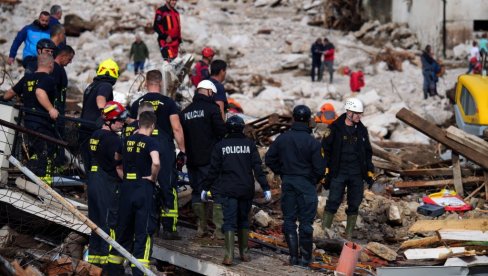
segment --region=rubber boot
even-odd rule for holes
[[[329,228],[331,227],[334,217],[334,214],[330,213],[331,212],[324,211],[322,222],[322,229]]]
[[[293,266],[293,265],[297,265],[299,264],[298,257],[298,238],[296,234],[285,234],[285,238],[288,245],[290,257],[289,260],[289,264]]]
[[[197,217],[197,225],[198,227],[196,236],[198,237],[196,238],[200,238],[204,237],[207,230],[207,222],[205,204],[203,203],[193,203],[192,206],[194,212]]]
[[[252,260],[251,259],[248,253],[248,234],[249,230],[247,229],[239,229],[238,232],[238,241],[240,257],[241,261],[245,262],[249,262]]]
[[[307,268],[312,261],[312,256],[313,244],[312,237],[302,237],[301,235],[300,240],[300,245],[301,261],[301,265]]]
[[[353,230],[356,224],[358,215],[348,215],[347,218],[347,222],[345,232],[345,238],[349,240],[353,237],[352,236]]]
[[[234,252],[234,235],[235,235],[234,231],[227,231],[224,236],[225,242],[225,254],[222,264],[227,265],[229,266],[233,264]]]
[[[215,224],[215,228],[214,235],[215,239],[220,240],[224,240],[224,235],[222,231],[223,219],[223,214],[222,205],[220,204],[213,203],[213,223]]]

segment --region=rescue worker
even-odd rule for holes
[[[240,113],[244,113],[243,109],[239,102],[233,98],[228,98],[228,112],[231,113],[235,113],[233,114]]]
[[[321,123],[329,125],[335,120],[336,120],[338,116],[336,114],[334,106],[330,103],[324,103],[321,107],[319,112],[317,112],[314,118],[315,122],[317,123]]]
[[[32,62],[36,62],[38,54],[36,48],[38,41],[44,38],[48,39],[50,38],[49,25],[50,14],[46,11],[42,11],[37,19],[31,24],[24,26],[17,34],[11,46],[7,62],[10,66],[12,64],[16,56],[18,49],[22,43],[25,43],[23,52],[22,63],[23,67],[26,69],[26,73],[32,73],[36,71],[36,67],[32,67]]]
[[[330,228],[335,214],[343,200],[344,192],[347,186],[347,223],[345,233],[346,238],[350,239],[357,220],[358,212],[359,207],[363,198],[364,180],[371,186],[374,180],[374,167],[372,161],[372,149],[369,139],[367,128],[362,124],[360,120],[364,110],[362,102],[356,98],[348,98],[345,103],[346,112],[342,115],[329,126],[331,131],[329,136],[322,139],[322,147],[326,162],[325,180],[330,191],[326,205],[322,223],[322,228]]]
[[[317,40],[313,43],[311,47],[312,61],[311,78],[313,83],[315,80],[315,76],[317,71],[318,78],[318,81],[322,81],[321,68],[323,49],[323,45],[322,40],[321,38],[317,38]]]
[[[207,191],[212,190],[212,197],[222,203],[224,219],[222,228],[225,238],[225,256],[222,262],[225,265],[232,265],[234,254],[234,241],[235,231],[238,235],[238,239],[240,259],[245,262],[250,262],[248,251],[249,214],[252,204],[252,200],[254,196],[254,177],[256,178],[264,192],[265,201],[270,201],[271,197],[271,192],[262,168],[262,162],[255,143],[244,135],[243,131],[245,124],[243,119],[236,115],[229,118],[226,122],[227,134],[225,138],[216,144],[212,151],[210,168],[206,179],[204,183],[201,198],[204,203],[207,199]]]
[[[119,67],[115,61],[111,59],[106,59],[99,64],[97,71],[97,75],[93,80],[93,81],[85,90],[83,96],[83,104],[81,114],[81,119],[91,122],[94,124],[101,124],[101,113],[107,102],[113,100],[113,86],[116,82],[119,76]],[[79,129],[79,139],[80,151],[86,174],[90,168],[89,139],[96,128],[82,124]]]
[[[66,46],[66,39],[65,30],[64,26],[60,24],[57,24],[50,27],[50,39],[56,46],[53,56],[56,57],[57,53],[64,47]]]
[[[130,117],[128,121],[132,121],[126,125],[123,131],[123,135],[122,136],[123,140],[124,140],[135,133],[138,129],[139,127],[138,123],[138,119],[141,113],[145,111],[149,111],[154,112],[154,109],[152,103],[145,101],[146,102],[141,102],[138,108],[137,113],[137,119],[133,121]],[[157,134],[156,130],[151,134],[151,136]]]
[[[228,103],[225,89],[223,84],[222,84],[226,77],[227,67],[227,63],[222,60],[215,60],[211,62],[210,71],[210,76],[209,80],[214,84],[217,90],[216,94],[214,98],[215,101],[219,107],[222,115],[222,118],[225,119],[225,114],[228,107]]]
[[[349,76],[350,78],[350,88],[352,93],[358,93],[362,90],[360,89],[365,86],[364,75],[365,74],[361,71],[354,71],[350,70],[350,68],[346,66],[343,70],[344,74]]]
[[[181,36],[181,30],[179,13],[175,8],[177,0],[166,0],[166,4],[162,6],[156,10],[155,18],[153,26],[154,31],[158,34],[158,42],[163,59],[170,61],[178,56],[179,45],[182,41]]]
[[[192,83],[196,88],[198,84],[198,83],[203,80],[209,79],[210,75],[209,70],[209,66],[214,56],[214,52],[212,48],[206,47],[202,49],[202,60],[198,61],[193,69],[191,73],[190,79]]]
[[[50,9],[50,13],[49,26],[53,27],[52,26],[61,24],[60,21],[62,17],[63,13],[62,8],[60,5],[55,5],[57,4],[53,5],[52,5]]]
[[[149,259],[152,253],[152,249],[153,241],[152,237],[157,227],[157,216],[158,211],[155,205],[155,188],[160,166],[158,147],[157,141],[150,136],[155,128],[156,122],[156,115],[152,112],[142,112],[139,117],[139,129],[137,133],[130,136],[124,143],[122,149],[123,181],[121,185],[120,190],[118,221],[116,229],[116,241],[127,250],[140,262],[145,266],[149,268]],[[112,248],[109,255],[107,269],[108,274],[113,276],[124,275],[123,266],[124,259],[117,250]],[[144,275],[139,269],[132,265],[132,275],[136,276],[140,275]]]
[[[156,127],[153,137],[155,137],[159,144],[159,154],[161,161],[161,168],[157,179],[163,193],[164,202],[162,212],[162,217],[163,233],[162,238],[167,239],[180,239],[177,233],[178,207],[177,184],[176,161],[175,147],[173,139],[175,139],[179,148],[179,158],[184,158],[185,154],[185,139],[176,104],[172,99],[160,93],[163,84],[162,75],[159,70],[151,70],[146,75],[146,87],[148,92],[133,103],[131,107],[131,114],[138,114],[138,108],[141,103],[148,102],[152,104],[157,118]]]
[[[275,174],[280,176],[282,181],[282,187],[281,206],[284,220],[283,227],[283,232],[290,251],[289,265],[299,265],[298,250],[300,247],[301,259],[301,265],[306,266],[312,261],[312,246],[313,230],[312,225],[315,217],[318,202],[316,189],[316,185],[321,178],[324,172],[324,161],[321,154],[320,143],[313,138],[309,125],[311,117],[311,111],[306,105],[297,105],[293,111],[293,117],[294,121],[290,130],[278,136],[276,140],[272,143],[265,157],[265,163]],[[297,227],[296,222],[298,218],[299,224],[299,239],[297,235]]]
[[[119,186],[122,180],[121,158],[117,152],[121,150],[121,138],[118,134],[121,130],[129,114],[120,103],[113,101],[108,101],[103,110],[103,114],[104,124],[101,129],[95,131],[90,138],[91,169],[88,173],[87,188],[89,212],[88,210],[88,217],[106,233],[110,233],[110,236],[115,240],[116,215],[118,207]],[[107,264],[107,260],[109,252],[109,244],[92,231],[89,241],[88,262],[103,267]]]
[[[37,55],[44,53],[46,53],[54,57],[54,51],[55,53],[57,47],[56,46],[53,41],[52,42],[49,38],[45,38],[38,41],[36,47]],[[26,75],[36,71],[37,69],[37,58],[29,60],[28,59],[27,66],[25,71]]]
[[[207,176],[210,166],[210,159],[212,150],[215,145],[226,134],[226,128],[219,109],[213,98],[217,90],[214,84],[208,80],[203,80],[198,84],[196,93],[193,98],[193,102],[182,111],[180,116],[185,140],[185,145],[187,157],[187,165],[192,193],[192,208],[198,219],[198,223],[197,237],[203,237],[206,233],[207,223],[206,208],[205,203],[201,201],[201,194],[203,187],[203,182]],[[223,221],[222,206],[218,203],[213,203],[213,221],[216,226],[214,236],[218,239],[224,239],[221,229]]]
[[[323,41],[324,44],[323,49],[323,61],[320,68],[319,77],[321,81],[323,74],[326,67],[329,74],[329,83],[332,84],[333,82],[333,75],[334,71],[333,66],[334,62],[335,50],[335,46],[327,39],[329,38],[324,38]]]

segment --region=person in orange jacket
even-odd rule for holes
[[[336,120],[338,116],[337,115],[334,106],[330,103],[326,103],[321,106],[321,107],[319,112],[317,112],[314,119],[316,123],[321,123],[329,125]]]
[[[360,71],[351,72],[353,71],[348,68],[350,67],[345,67],[343,70],[344,75],[349,75],[350,77],[350,88],[353,93],[359,93],[361,89],[361,88],[365,86],[364,75],[363,71],[358,70]]]
[[[153,26],[154,30],[158,35],[158,42],[163,59],[170,61],[177,57],[178,53],[179,45],[182,41],[181,36],[181,29],[179,13],[175,8],[177,0],[166,0],[166,4],[157,9],[156,12]]]

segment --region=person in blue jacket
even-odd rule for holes
[[[10,49],[9,58],[7,62],[10,66],[12,64],[17,54],[18,49],[22,43],[25,43],[23,52],[22,65],[26,69],[26,73],[32,73],[37,69],[31,66],[32,63],[36,64],[38,52],[36,47],[39,40],[44,39],[50,39],[50,35],[49,24],[50,14],[46,11],[42,11],[39,16],[39,18],[32,23],[23,27],[17,34],[14,40]]]

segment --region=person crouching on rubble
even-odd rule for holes
[[[283,230],[290,253],[290,257],[289,261],[290,265],[299,265],[298,248],[300,248],[301,258],[301,265],[308,266],[312,260],[313,238],[313,230],[312,226],[316,213],[318,202],[316,189],[316,185],[322,177],[324,173],[325,164],[321,152],[320,143],[312,137],[310,125],[311,111],[307,106],[299,105],[294,108],[293,113],[293,117],[294,121],[290,130],[278,136],[271,145],[266,155],[265,163],[276,175],[280,175],[282,182],[281,207],[284,221],[283,226]],[[298,239],[296,222],[298,218],[299,224],[299,235],[300,239]]]
[[[116,153],[121,147],[121,138],[117,133],[121,131],[125,121],[128,117],[128,113],[120,103],[113,101],[109,101],[101,112],[104,120],[104,124],[101,129],[95,131],[92,135],[89,141],[91,158],[92,162],[87,181],[88,194],[89,218],[105,232],[110,233],[112,238],[116,224],[116,211],[118,208],[118,202],[119,186],[122,180],[122,176],[120,160],[116,160]],[[109,250],[109,244],[96,234],[92,233],[89,241],[88,262],[103,267],[107,262]]]
[[[342,115],[329,126],[331,133],[322,140],[322,147],[326,163],[325,188],[330,190],[328,199],[326,205],[322,223],[322,228],[330,228],[335,214],[343,200],[344,193],[347,186],[347,223],[345,233],[346,239],[351,239],[353,230],[357,220],[359,207],[363,199],[364,181],[366,181],[370,188],[374,181],[374,166],[372,162],[372,148],[370,143],[367,129],[360,120],[364,110],[362,102],[356,98],[348,98],[345,103],[346,112]]]
[[[210,190],[215,200],[222,204],[223,210],[223,222],[222,231],[225,237],[225,256],[222,262],[225,265],[232,265],[234,254],[234,235],[237,230],[240,258],[243,262],[249,262],[250,258],[248,252],[249,213],[251,209],[254,192],[254,177],[256,177],[264,192],[265,201],[271,201],[271,192],[262,168],[262,161],[260,157],[255,143],[244,135],[243,131],[245,124],[243,119],[237,115],[229,118],[226,122],[227,134],[224,139],[216,144],[212,152],[209,172],[203,186],[203,190],[201,196],[202,201],[207,202],[207,192]]]

